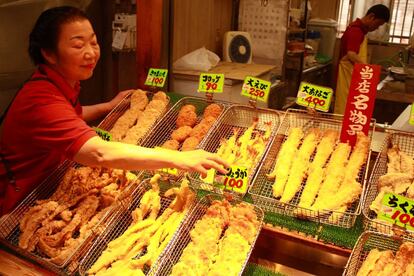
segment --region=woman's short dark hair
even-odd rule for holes
[[[387,6],[380,4],[378,4],[373,6],[367,11],[366,15],[368,15],[371,13],[373,13],[375,17],[375,18],[382,19],[386,22],[388,22],[390,18],[390,11]]]
[[[41,52],[41,49],[53,51],[56,51],[59,36],[62,25],[68,23],[81,20],[89,20],[84,12],[74,7],[66,6],[61,6],[46,10],[38,18],[29,36],[29,46],[28,51],[32,60],[35,65],[42,64],[46,62]]]

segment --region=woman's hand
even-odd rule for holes
[[[202,177],[206,177],[208,169],[214,169],[226,175],[227,171],[225,168],[229,168],[231,166],[227,162],[216,154],[211,153],[203,150],[193,150],[195,151],[177,152],[177,153],[173,162],[176,163],[176,167],[186,171],[195,171],[201,173]]]
[[[131,93],[136,90],[133,89],[128,90],[120,91],[112,100],[108,102],[109,107],[109,111],[110,111],[120,102],[130,93]]]

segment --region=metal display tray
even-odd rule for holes
[[[262,154],[259,158],[259,162],[251,169],[248,175],[248,185],[251,185],[255,174],[274,137],[280,125],[281,119],[284,115],[284,112],[268,109],[258,108],[254,108],[250,106],[242,105],[233,105],[224,113],[220,120],[213,128],[200,145],[200,148],[209,152],[216,153],[220,146],[220,141],[223,139],[229,139],[233,134],[234,127],[240,129],[239,136],[251,126],[254,122],[258,122],[254,130],[263,133],[265,132],[266,123],[272,123],[272,133]],[[207,190],[220,194],[224,191],[212,184],[206,183],[200,179],[200,173],[193,173],[190,174],[191,182],[196,188]]]
[[[95,241],[81,261],[79,268],[79,273],[82,275],[87,275],[89,270],[98,259],[111,241],[114,240],[123,234],[131,224],[132,220],[131,212],[138,207],[144,194],[151,189],[150,179],[148,178],[140,183],[137,189],[132,194],[121,201],[121,207],[112,215],[107,227]],[[164,196],[164,192],[173,187],[180,187],[180,183],[169,181],[166,183],[160,183],[159,187],[160,189],[160,194],[161,204],[160,215],[166,209],[174,199]],[[148,275],[151,268],[147,267],[143,272]],[[188,209],[191,210],[192,206]],[[171,243],[172,239],[168,242]],[[158,258],[163,255],[161,254]],[[168,247],[167,243],[166,249]]]
[[[206,214],[207,210],[215,200],[221,200],[225,199],[225,195],[213,194],[208,194],[201,199],[188,215],[180,226],[173,238],[173,241],[168,245],[166,250],[162,257],[157,260],[151,271],[151,275],[170,275],[173,267],[179,260],[184,250],[191,240],[190,232],[193,228],[198,220],[202,218]],[[250,249],[244,260],[243,268],[239,274],[240,276],[246,266],[260,232],[263,224],[264,212],[258,207],[253,205],[259,224],[256,230],[255,236],[250,246]],[[241,200],[235,197],[227,198],[232,206],[242,202]],[[249,203],[244,202],[245,204]]]
[[[87,236],[83,242],[78,245],[70,255],[66,258],[64,262],[58,265],[46,260],[44,255],[36,250],[32,253],[18,247],[20,232],[19,225],[21,220],[29,209],[36,204],[36,201],[49,198],[55,191],[58,187],[69,168],[73,168],[79,166],[75,162],[67,160],[61,165],[47,178],[26,197],[12,212],[4,217],[0,222],[0,243],[11,249],[12,251],[40,264],[45,267],[57,273],[69,274],[74,272],[77,268],[79,259],[82,257],[85,251],[91,243],[105,226],[109,218],[114,211],[119,208],[119,204],[115,202],[102,217],[95,227],[93,227],[91,234]],[[135,182],[141,177],[138,175],[136,180],[125,187],[118,199],[121,199],[132,192]]]
[[[388,158],[387,155],[388,149],[397,144],[401,150],[413,158],[414,156],[414,133],[392,130],[388,130],[380,152],[377,157],[376,161],[367,185],[362,207],[362,211],[364,218],[364,226],[367,231],[373,231],[391,235],[395,231],[392,225],[376,220],[377,215],[374,211],[370,210],[370,206],[379,193],[377,184],[380,177],[387,173],[387,162]],[[404,230],[403,236],[408,239],[414,241],[414,232],[409,230]],[[400,232],[402,230],[399,226],[396,231]]]
[[[316,211],[306,208],[298,207],[298,206],[306,181],[302,181],[300,189],[289,203],[283,203],[273,197],[272,185],[274,181],[268,179],[266,175],[271,173],[277,160],[279,151],[282,145],[286,139],[290,129],[294,127],[301,127],[306,136],[307,131],[312,128],[317,128],[323,130],[332,129],[340,132],[342,124],[343,116],[341,115],[316,113],[317,114],[311,114],[304,110],[289,109],[286,113],[284,118],[268,152],[260,167],[251,187],[249,193],[252,197],[254,203],[263,208],[264,210],[294,217],[298,217],[317,222],[347,228],[352,227],[361,211],[361,205],[362,195],[364,194],[365,184],[369,166],[370,150],[368,152],[367,161],[359,173],[358,181],[362,186],[363,189],[360,198],[356,201],[344,212],[338,212],[330,210]],[[370,127],[369,135],[370,143],[375,126],[375,120],[373,120]],[[310,159],[312,162],[314,156],[314,152]]]
[[[362,265],[364,261],[367,257],[370,251],[375,248],[381,251],[386,250],[390,250],[394,253],[398,251],[400,246],[406,239],[399,237],[388,235],[368,231],[363,233],[362,233],[354,247],[352,252],[349,258],[343,274],[343,276],[355,276],[358,272]]]
[[[106,131],[110,132],[117,120],[130,108],[130,104],[132,93],[127,93],[129,94],[125,96],[123,100],[119,102],[117,106],[111,111],[107,115],[100,123],[97,127]],[[153,126],[159,121],[168,110],[169,108],[170,99],[167,94],[168,103],[163,111],[157,119],[152,125]],[[149,134],[151,132],[152,128],[151,126],[147,131],[145,135],[138,141],[136,143],[137,145],[141,145],[141,144]],[[150,102],[154,93],[146,91],[147,96],[149,100]]]

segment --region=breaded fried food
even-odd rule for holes
[[[197,122],[197,115],[194,111],[190,110],[186,110],[184,111],[180,111],[177,118],[176,123],[177,127],[188,126],[193,127]]]
[[[191,132],[192,132],[192,128],[189,126],[182,126],[172,132],[171,137],[172,139],[177,141],[181,143],[182,142],[187,138],[189,137]]]
[[[161,147],[166,149],[177,150],[179,149],[180,143],[178,141],[174,140],[168,140],[166,141],[165,141]]]
[[[188,105],[185,105],[181,107],[179,112],[184,112],[184,113],[188,111],[191,111],[196,112],[196,108],[195,106],[191,104],[186,104]]]
[[[198,138],[194,137],[188,137],[184,142],[181,148],[182,151],[188,151],[196,149],[197,145],[198,147],[199,142]]]
[[[204,117],[200,122],[200,124],[204,124],[208,126],[209,127],[210,127],[215,123],[216,119],[215,117],[211,116],[206,116],[208,117]]]
[[[138,89],[132,93],[131,98],[130,109],[141,110],[141,111],[144,110],[147,105],[149,101],[145,91]]]
[[[159,92],[155,93],[152,99],[155,100],[159,100],[164,102],[168,102],[168,98],[166,94],[162,91],[157,91]]]
[[[205,108],[203,115],[204,118],[210,116],[215,117],[213,118],[218,118],[220,115],[222,111],[222,108],[217,104],[214,103],[209,105]]]
[[[195,137],[200,141],[202,140],[207,133],[210,128],[207,124],[203,124],[201,123],[197,125],[191,130],[190,137]]]

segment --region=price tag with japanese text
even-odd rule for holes
[[[163,87],[165,83],[167,77],[168,71],[167,69],[164,69],[150,68],[146,79],[145,84],[146,85],[150,86]]]
[[[163,168],[158,170],[159,172],[168,174],[176,176],[178,175],[178,169],[176,168]],[[156,147],[153,149],[160,150],[158,151],[167,150],[165,149],[160,147]]]
[[[411,106],[411,110],[409,119],[409,123],[410,125],[414,125],[414,102]]]
[[[390,222],[397,225],[405,228],[409,230],[414,230],[414,200],[409,199],[405,197],[391,193],[385,193],[384,198],[383,196],[381,210],[378,216],[379,219]]]
[[[321,111],[328,113],[331,102],[331,98],[333,93],[332,89],[328,87],[320,86],[305,82],[301,82],[297,96],[296,101],[297,104],[303,106],[312,108]]]
[[[224,74],[217,74],[202,73],[200,76],[199,83],[198,92],[219,93],[223,93],[224,78]]]
[[[232,166],[228,169],[228,173],[225,175],[216,172],[215,178],[215,182],[219,183],[220,188],[227,190],[233,191],[239,193],[244,194],[247,192],[248,186],[248,172],[246,167],[240,166]]]
[[[93,127],[93,128],[100,138],[106,141],[112,141],[112,136],[109,132],[99,128],[95,127]]]
[[[271,83],[267,81],[252,77],[249,76],[245,78],[243,86],[242,85],[242,90],[241,95],[254,99],[256,99],[267,103],[270,90]]]

